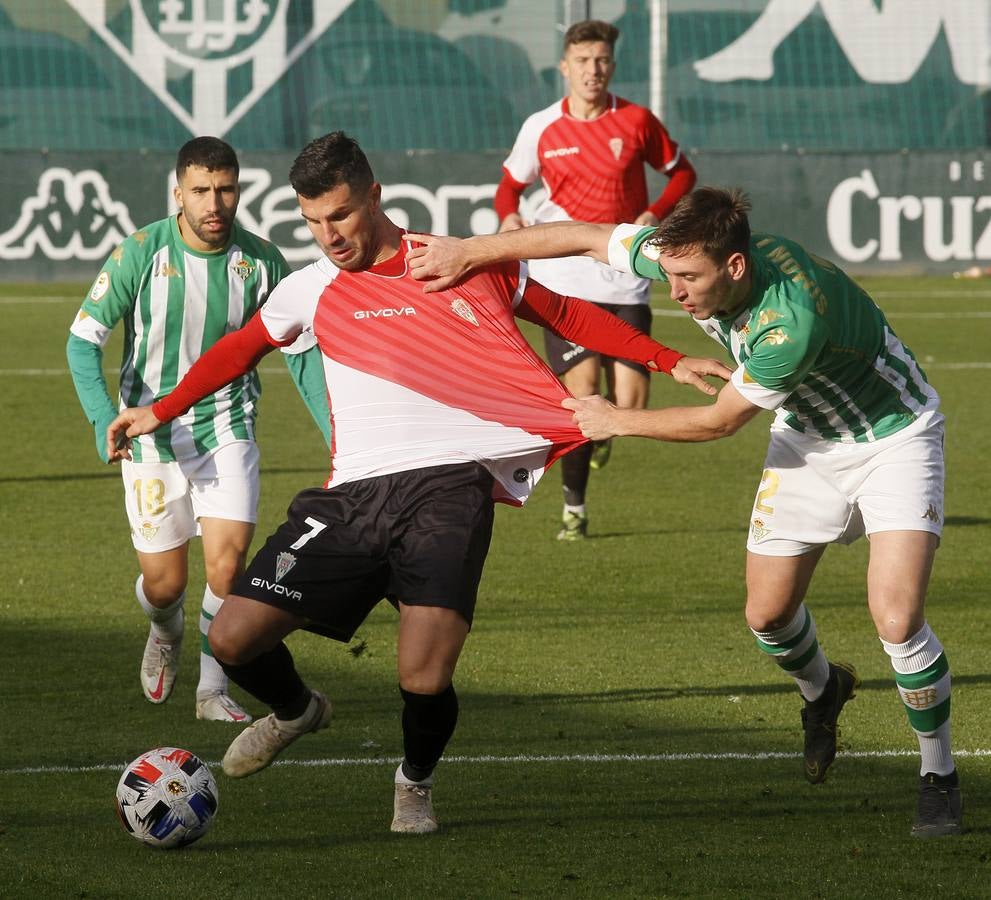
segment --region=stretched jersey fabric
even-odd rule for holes
[[[399,252],[382,264],[360,272],[345,272],[322,258],[283,280],[259,314],[242,330],[225,338],[199,361],[173,393],[152,406],[153,413],[165,423],[228,378],[254,365],[263,352],[296,340],[301,333],[313,331],[322,352],[332,426],[332,468],[325,486],[438,465],[478,462],[493,474],[495,499],[523,504],[549,463],[585,440],[560,402],[568,394],[521,334],[513,316],[526,318],[612,355],[629,357],[660,371],[669,371],[681,356],[594,306],[554,295],[538,284],[528,284],[525,264],[509,263],[481,270],[454,288],[427,295],[408,272],[405,240]]]
[[[609,107],[594,120],[582,120],[570,116],[567,97],[530,116],[522,125],[513,148],[503,165],[506,174],[519,184],[529,185],[541,177],[548,195],[534,215],[535,223],[572,220],[599,223],[632,221],[649,206],[644,165],[669,173],[680,161],[681,151],[660,122],[648,109],[613,96]],[[579,257],[562,260],[534,260],[529,264],[532,277],[558,293],[580,297],[606,304],[648,303],[649,282],[621,274],[590,258]]]
[[[146,405],[171,391],[195,360],[227,333],[241,327],[261,307],[276,284],[290,271],[278,248],[234,224],[227,248],[213,253],[194,251],[182,239],[175,216],[151,224],[127,237],[109,256],[70,328],[72,334],[102,348],[119,322],[125,325],[124,347],[120,370],[120,407]],[[132,455],[136,462],[165,462],[197,456],[235,440],[253,440],[257,398],[260,394],[259,376],[253,371],[206,397],[168,427],[132,441]]]
[[[773,427],[787,427],[828,441],[867,442],[895,433],[917,419],[922,413],[938,409],[939,398],[910,350],[898,339],[882,312],[866,292],[833,263],[808,253],[795,242],[774,235],[754,234],[750,245],[753,285],[747,304],[732,320],[714,318],[697,323],[728,350],[738,365],[731,382],[752,404],[777,412]],[[609,249],[611,264],[649,278],[668,280],[649,241],[653,229],[623,224],[614,230]]]

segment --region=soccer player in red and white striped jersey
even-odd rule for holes
[[[493,204],[500,219],[500,232],[528,226],[519,212],[521,195],[529,185],[542,178],[547,195],[533,215],[533,223],[573,220],[596,223],[629,222],[655,226],[695,184],[695,171],[656,116],[647,109],[610,94],[608,88],[615,69],[614,48],[620,32],[614,25],[593,19],[574,24],[566,31],[560,70],[568,85],[568,96],[527,118],[505,163]],[[593,301],[649,335],[650,331],[649,281],[614,270],[588,257],[531,260],[530,273],[535,279],[557,293]],[[649,373],[635,362],[617,360],[545,331],[547,357],[555,373],[574,396],[582,397],[597,393],[604,372],[610,398],[621,407],[645,408],[649,394]],[[564,508],[559,540],[578,540],[585,536],[588,520],[584,501],[590,466],[603,466],[611,448],[608,442],[598,446],[587,444],[569,453],[562,461]],[[669,180],[659,198],[649,203],[645,165],[665,174]]]
[[[552,460],[585,441],[560,403],[567,394],[515,325],[517,316],[714,393],[701,375],[729,376],[730,370],[715,360],[688,359],[589,303],[559,296],[527,278],[525,263],[508,263],[483,270],[456,287],[426,295],[410,274],[407,256],[412,242],[381,210],[381,191],[358,144],[338,131],[308,144],[289,173],[304,217],[324,257],[285,279],[254,318],[202,356],[172,393],[150,406],[124,411],[109,428],[108,448],[114,448],[119,431],[132,438],[172,419],[200,397],[256,365],[262,355],[311,331],[320,346],[333,434],[330,474],[323,487],[302,491],[291,504],[287,520],[258,552],[211,626],[210,644],[231,680],[274,710],[235,738],[224,757],[223,770],[233,778],[258,772],[300,735],[328,726],[329,701],[303,684],[282,638],[301,627],[346,642],[383,596],[399,607],[398,669],[403,708],[404,759],[396,773],[393,831],[422,833],[437,830],[431,802],[433,771],[455,727],[458,705],[451,678],[470,626],[491,531],[494,499],[521,505]]]

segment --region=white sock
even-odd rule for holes
[[[827,659],[818,644],[815,622],[807,608],[801,603],[791,623],[774,632],[759,632],[751,629],[758,643],[759,649],[773,658],[776,664],[794,679],[804,699],[811,701],[818,699],[824,691],[829,679],[829,668]]]
[[[148,600],[143,589],[143,575],[139,575],[135,585],[135,594],[138,601],[151,623],[152,632],[157,639],[163,643],[170,643],[180,638],[183,634],[184,622],[183,608],[185,593],[180,594],[179,598],[167,607],[161,608],[152,605]]]
[[[433,773],[422,781],[417,782],[409,779],[403,772],[402,767],[402,763],[400,763],[396,771],[395,778],[395,783],[405,785],[415,785],[428,788],[432,787],[434,780]]]
[[[208,631],[213,620],[223,603],[223,598],[218,597],[207,584],[204,591],[199,621],[200,643],[200,675],[196,694],[201,694],[221,692],[226,693],[228,685],[228,679],[222,668],[213,656],[208,640]]]
[[[896,645],[880,639],[895,672],[896,685],[907,712],[910,724],[918,739],[921,757],[920,774],[948,775],[955,769],[950,744],[950,707],[951,677],[948,663],[942,646],[928,624],[924,623],[921,629],[906,642]]]
[[[586,514],[586,504],[574,505],[564,504],[564,514],[571,513],[584,517]]]

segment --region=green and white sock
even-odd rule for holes
[[[918,633],[904,643],[894,644],[880,640],[891,661],[898,691],[905,706],[910,724],[918,739],[921,756],[920,774],[947,775],[955,769],[950,744],[950,712],[951,678],[949,666],[942,646],[926,622]]]
[[[223,603],[223,598],[218,597],[207,584],[204,592],[199,620],[200,644],[200,675],[196,694],[226,692],[228,685],[228,679],[222,668],[213,656],[208,639],[208,631],[213,620]]]
[[[138,601],[151,623],[152,631],[156,638],[163,643],[170,643],[182,637],[184,625],[183,607],[185,596],[185,591],[180,595],[178,599],[168,606],[163,608],[156,607],[149,602],[143,590],[143,575],[139,575],[135,585],[135,594]]]
[[[761,632],[751,629],[760,650],[773,657],[776,664],[794,679],[803,697],[810,701],[817,699],[824,692],[829,676],[828,661],[818,645],[814,620],[807,608],[802,603],[791,622],[779,630],[768,632]]]

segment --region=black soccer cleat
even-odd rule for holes
[[[837,721],[844,704],[855,696],[854,691],[860,684],[860,680],[853,666],[847,663],[829,663],[829,678],[823,694],[814,701],[806,700],[801,715],[805,734],[804,749],[805,778],[812,784],[824,782],[829,767],[836,757],[838,730]]]
[[[911,833],[912,837],[927,838],[962,834],[962,797],[956,770],[945,776],[929,773],[921,776],[916,818]]]

